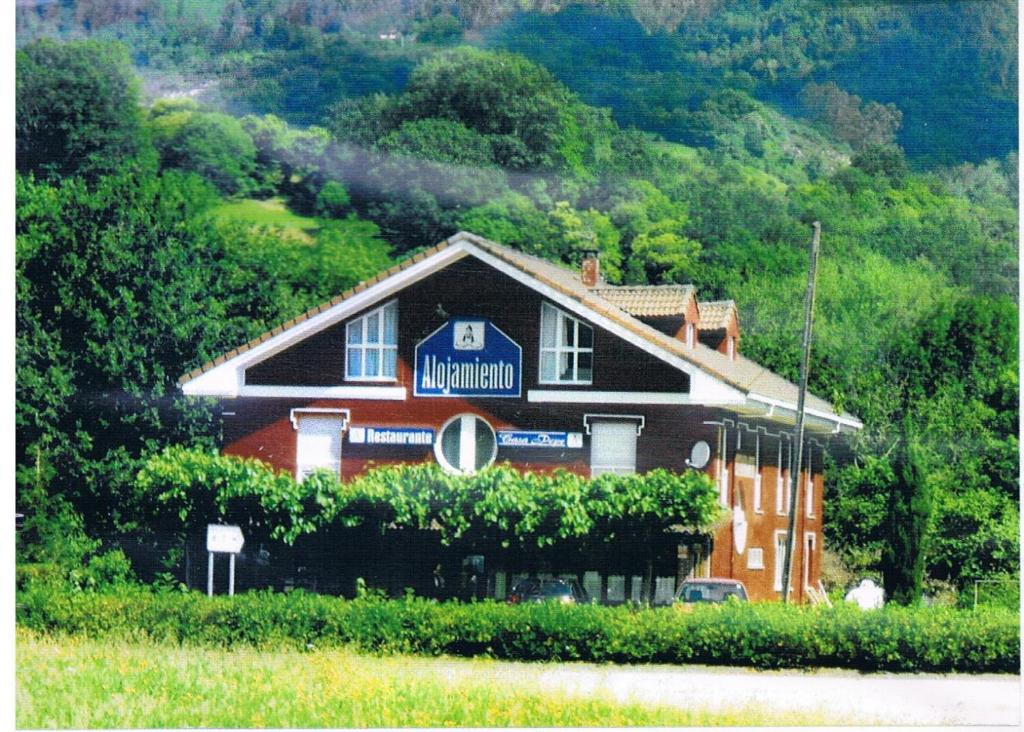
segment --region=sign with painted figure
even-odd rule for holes
[[[479,351],[484,350],[486,339],[486,330],[484,321],[455,321],[453,328],[454,333],[453,346],[454,350],[462,350]]]
[[[582,433],[576,432],[541,431],[525,431],[499,430],[497,434],[498,447],[542,447],[575,449],[583,447]]]
[[[414,396],[429,397],[484,397],[515,398],[521,395],[522,348],[486,318],[453,318],[424,339],[415,347]]]
[[[409,428],[358,426],[349,427],[349,443],[354,444],[412,446],[432,445],[434,441],[434,430],[427,428]]]

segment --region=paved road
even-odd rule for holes
[[[545,666],[538,679],[541,685],[571,693],[608,695],[618,700],[706,709],[726,709],[754,705],[782,711],[817,713],[849,724],[930,725],[1010,725],[1021,726],[1021,677],[1008,675],[868,674],[839,670],[817,671],[759,671],[731,668],[654,666],[622,667],[564,664],[557,666]]]

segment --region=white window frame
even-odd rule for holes
[[[760,459],[760,435],[758,432],[755,436],[755,474],[754,485],[753,508],[754,512],[758,514],[763,514],[762,485],[762,467]]]
[[[747,569],[754,570],[764,570],[764,565],[763,548],[759,547],[751,547],[747,549]]]
[[[816,532],[808,532],[804,532],[804,544],[803,548],[804,552],[803,563],[803,587],[806,588],[810,586],[809,579],[809,571],[812,559],[817,547]]]
[[[776,515],[788,515],[789,505],[789,496],[791,489],[789,478],[788,462],[784,464],[782,461],[782,439],[780,439],[778,449],[777,481],[776,500]],[[791,457],[792,445],[790,442],[788,448],[789,452],[787,456]]]
[[[696,331],[695,324],[691,323],[685,323],[685,342],[688,347],[693,348],[695,345],[695,339]]]
[[[732,336],[727,336],[727,355],[730,360],[735,360],[736,355],[735,348],[735,338]]]
[[[455,475],[471,475],[492,465],[496,459],[498,447],[496,434],[494,428],[488,421],[478,414],[468,412],[456,415],[448,419],[438,431],[434,446],[435,456],[439,464],[445,472]],[[467,418],[472,422],[479,421],[487,427],[491,434],[492,448],[488,460],[478,469],[452,465],[444,455],[443,446],[443,433],[453,424],[458,422],[460,431],[460,463],[465,464],[470,462],[469,455],[475,463],[476,453],[475,433],[467,427]]]
[[[559,384],[592,385],[595,366],[594,355],[595,332],[592,326],[556,307],[544,301],[541,308],[538,357],[538,384]],[[545,346],[545,308],[555,313],[556,330],[553,337],[554,346]],[[591,355],[591,378],[582,380],[579,375],[579,355],[588,353]],[[572,365],[572,379],[558,379],[558,365],[563,355],[568,355]],[[543,361],[546,353],[554,354],[556,378],[544,378]],[[563,345],[566,324],[570,322],[574,330],[574,346]],[[581,347],[579,338],[582,327],[590,330],[591,347]]]
[[[397,298],[346,323],[345,340],[344,380],[352,382],[397,382],[397,347],[399,325],[398,318],[398,303]],[[393,311],[395,323],[394,334],[394,343],[386,343],[385,338],[385,321],[386,311]],[[366,358],[368,351],[378,351],[378,372],[374,374],[366,374]],[[375,314],[378,315],[377,333],[378,341],[374,343],[369,341],[368,336],[369,321]],[[359,375],[350,375],[349,365],[350,359],[358,349],[361,367]],[[394,353],[395,371],[394,375],[385,375],[385,357],[386,353]],[[350,341],[350,334],[355,327],[359,329],[360,340],[354,343]]]
[[[776,530],[773,534],[774,560],[774,566],[773,589],[777,592],[782,592],[782,578],[784,574],[784,567],[782,561],[784,552],[780,552],[779,547],[779,541],[780,537],[788,541],[788,532],[785,530]],[[792,590],[792,574],[790,577],[790,590]]]
[[[807,477],[805,485],[805,494],[806,512],[805,514],[807,518],[815,518],[814,509],[814,491],[813,472],[812,468],[813,464],[810,443],[808,443]]]
[[[728,508],[729,471],[727,457],[728,435],[728,428],[724,427],[719,427],[719,457],[718,472],[719,504]]]

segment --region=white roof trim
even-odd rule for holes
[[[811,408],[805,407],[805,414],[836,425],[837,433],[840,427],[846,427],[857,430],[863,429],[863,423],[857,419],[853,419]],[[754,393],[749,393],[748,401],[768,406],[769,410],[780,409],[796,413],[797,405],[789,403]]]
[[[235,397],[240,395],[245,370],[308,337],[342,321],[354,313],[371,306],[379,301],[465,257],[467,252],[461,243],[450,246],[340,302],[327,310],[303,321],[260,344],[230,359],[208,371],[184,383],[181,388],[184,394],[198,396]]]
[[[308,399],[341,399],[405,401],[407,392],[404,386],[278,386],[244,385],[239,389],[238,397],[258,397]]]
[[[552,389],[532,389],[527,391],[527,401],[539,403],[621,404],[684,405],[695,404],[689,394],[668,392],[622,391],[603,391]]]
[[[727,404],[745,402],[744,393],[713,376],[694,364],[644,339],[638,339],[636,335],[612,320],[523,271],[467,241],[468,249],[472,255],[501,272],[536,291],[565,308],[583,317],[627,342],[656,357],[690,376],[690,394],[698,397],[701,401]]]
[[[344,431],[350,420],[350,413],[348,409],[330,408],[295,408],[290,410],[289,417],[295,431],[299,429],[299,418],[303,415],[313,415],[328,416],[335,415],[342,418],[342,431]]]

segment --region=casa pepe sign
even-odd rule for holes
[[[521,396],[522,350],[520,346],[487,319],[474,317],[452,318],[415,346],[414,396],[429,397],[482,397],[513,398]]]

